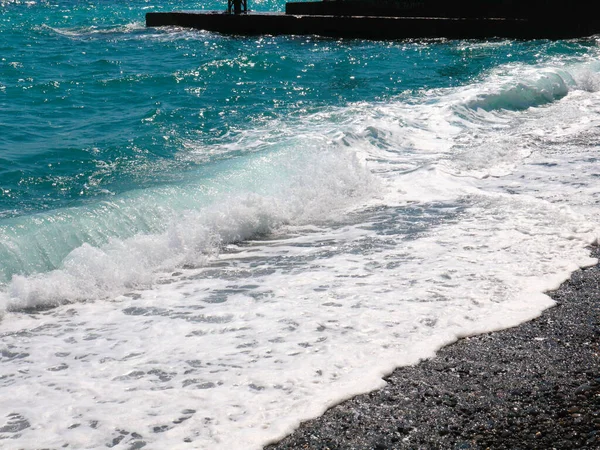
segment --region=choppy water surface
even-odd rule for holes
[[[417,41],[377,42],[290,36],[241,38],[181,29],[145,29],[145,11],[200,8],[195,2],[0,2],[0,446],[4,448],[258,448],[345,397],[382,386],[381,376],[399,365],[415,363],[460,336],[511,326],[532,318],[553,303],[543,292],[555,287],[579,266],[594,263],[585,247],[599,236],[600,49],[596,38],[567,41]],[[282,10],[283,2],[254,3],[257,10]],[[225,9],[220,3],[205,3],[204,9]]]

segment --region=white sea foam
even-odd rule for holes
[[[40,29],[47,29],[57,34],[74,39],[89,39],[96,36],[111,35],[121,35],[122,39],[141,31],[147,30],[144,22],[137,21],[122,25],[104,26],[100,27],[95,25],[87,26],[64,28],[58,28],[45,25],[40,25]]]
[[[79,246],[54,273],[15,278],[10,305],[27,306],[77,289],[86,300],[103,291],[110,301],[80,302],[34,313],[13,312],[2,323],[0,386],[13,395],[0,413],[21,436],[1,441],[8,448],[51,447],[98,448],[109,444],[122,449],[143,441],[150,448],[258,448],[344,398],[383,385],[381,376],[399,365],[414,363],[461,336],[507,327],[534,317],[553,303],[543,292],[557,287],[575,268],[594,263],[584,247],[599,237],[597,168],[599,97],[593,67],[585,64],[555,70],[545,66],[532,71],[510,66],[469,87],[432,92],[420,103],[361,104],[304,118],[300,142],[289,140],[295,134],[278,127],[281,147],[263,158],[257,151],[249,164],[225,169],[227,184],[216,179],[203,188],[179,187],[175,193],[190,195],[170,207],[166,229],[113,239],[99,247]],[[519,83],[551,94],[529,95],[524,104],[513,100]],[[151,197],[165,209],[174,192],[153,193]],[[253,136],[266,143],[267,129],[253,131]],[[42,292],[52,280],[55,291]],[[202,207],[188,209],[194,198]]]
[[[246,165],[236,173],[226,171],[210,182],[205,180],[199,184],[132,193],[98,208],[80,208],[36,218],[16,219],[16,225],[6,227],[4,248],[6,268],[10,257],[14,262],[14,274],[2,299],[4,308],[19,309],[53,305],[87,299],[105,298],[120,294],[123,290],[151,286],[158,271],[172,270],[182,266],[201,266],[217,254],[222,245],[273,232],[284,224],[299,224],[330,219],[340,208],[371,194],[377,186],[368,172],[353,155],[323,148],[318,153],[305,148],[302,154],[289,151],[244,161]],[[38,274],[20,275],[17,271],[26,271],[28,261],[42,259],[44,255],[61,255],[65,255],[52,271]],[[85,234],[79,238],[94,242],[88,235],[97,235],[96,247],[87,242],[69,251],[78,233]],[[11,232],[17,226],[20,237],[11,239]],[[127,238],[128,227],[141,231]],[[48,236],[34,238],[29,246],[25,241],[41,233]],[[228,182],[225,192],[218,186]],[[23,232],[26,227],[33,228],[30,234]],[[212,195],[204,193],[211,190],[218,192]],[[57,220],[61,224],[58,231],[55,226]]]
[[[16,5],[23,4],[29,6],[35,5],[37,3],[36,1],[28,0],[1,0],[0,2],[0,6]]]

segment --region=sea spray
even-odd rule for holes
[[[331,219],[344,206],[366,197],[376,189],[377,183],[353,155],[334,148],[293,154],[289,151],[244,161],[244,167],[237,175],[226,172],[220,176],[228,181],[228,190],[235,186],[246,191],[216,194],[202,203],[198,193],[207,192],[206,183],[167,188],[168,194],[142,192],[103,206],[101,215],[84,208],[70,211],[71,220],[59,219],[66,237],[61,239],[52,217],[33,218],[36,229],[34,243],[27,254],[21,254],[16,267],[8,267],[9,257],[5,258],[5,269],[14,271],[3,300],[9,309],[33,308],[80,300],[115,296],[127,289],[150,287],[157,274],[185,266],[200,266],[217,254],[223,245],[269,234],[285,224],[298,225]],[[44,273],[18,274],[29,266],[36,266],[26,260],[41,261],[44,254],[59,254],[61,250],[67,254],[51,271]],[[91,215],[93,219],[81,243],[71,235],[74,226],[82,229],[81,222]],[[9,247],[22,250],[24,246],[8,239],[4,245],[7,256],[17,253]],[[143,224],[133,236],[127,237],[134,229],[132,219]],[[85,242],[95,235],[100,237],[100,241]],[[215,180],[212,187],[224,184],[223,180]],[[152,233],[164,225],[165,230],[158,234]],[[189,209],[192,200],[196,202],[195,210]],[[51,233],[51,238],[44,238],[44,233]],[[247,193],[254,189],[261,193]],[[76,247],[69,251],[69,244]],[[64,246],[56,250],[56,244]]]

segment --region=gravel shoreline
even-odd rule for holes
[[[296,431],[276,444],[267,446],[266,450],[310,449],[329,450],[374,449],[599,449],[600,442],[600,265],[576,271],[558,290],[548,294],[558,303],[538,318],[514,328],[463,339],[440,350],[436,357],[413,366],[399,368],[386,378],[387,386],[371,393],[357,396],[328,410],[320,417],[303,423]],[[592,257],[600,258],[600,248],[593,246]]]

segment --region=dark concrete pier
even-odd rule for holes
[[[572,0],[566,8],[563,0],[347,0],[291,1],[286,4],[285,13],[256,13],[248,10],[247,0],[227,0],[227,11],[147,13],[146,25],[150,27],[169,26],[187,27],[234,35],[315,35],[338,38],[390,39],[426,38],[481,39],[497,37],[523,39],[560,39],[585,37],[600,33],[600,18],[591,14],[589,3],[582,0]]]
[[[234,14],[212,11],[189,12],[152,12],[146,14],[146,25],[150,27],[173,26],[192,28],[234,35],[315,35],[338,38],[356,38],[380,40],[416,38],[483,39],[495,37],[521,39],[564,39],[590,36],[600,32],[600,20],[586,21],[563,20],[547,18],[543,20],[527,18],[467,18],[445,17],[401,17],[379,16],[311,15],[303,15],[276,13],[254,13]]]

